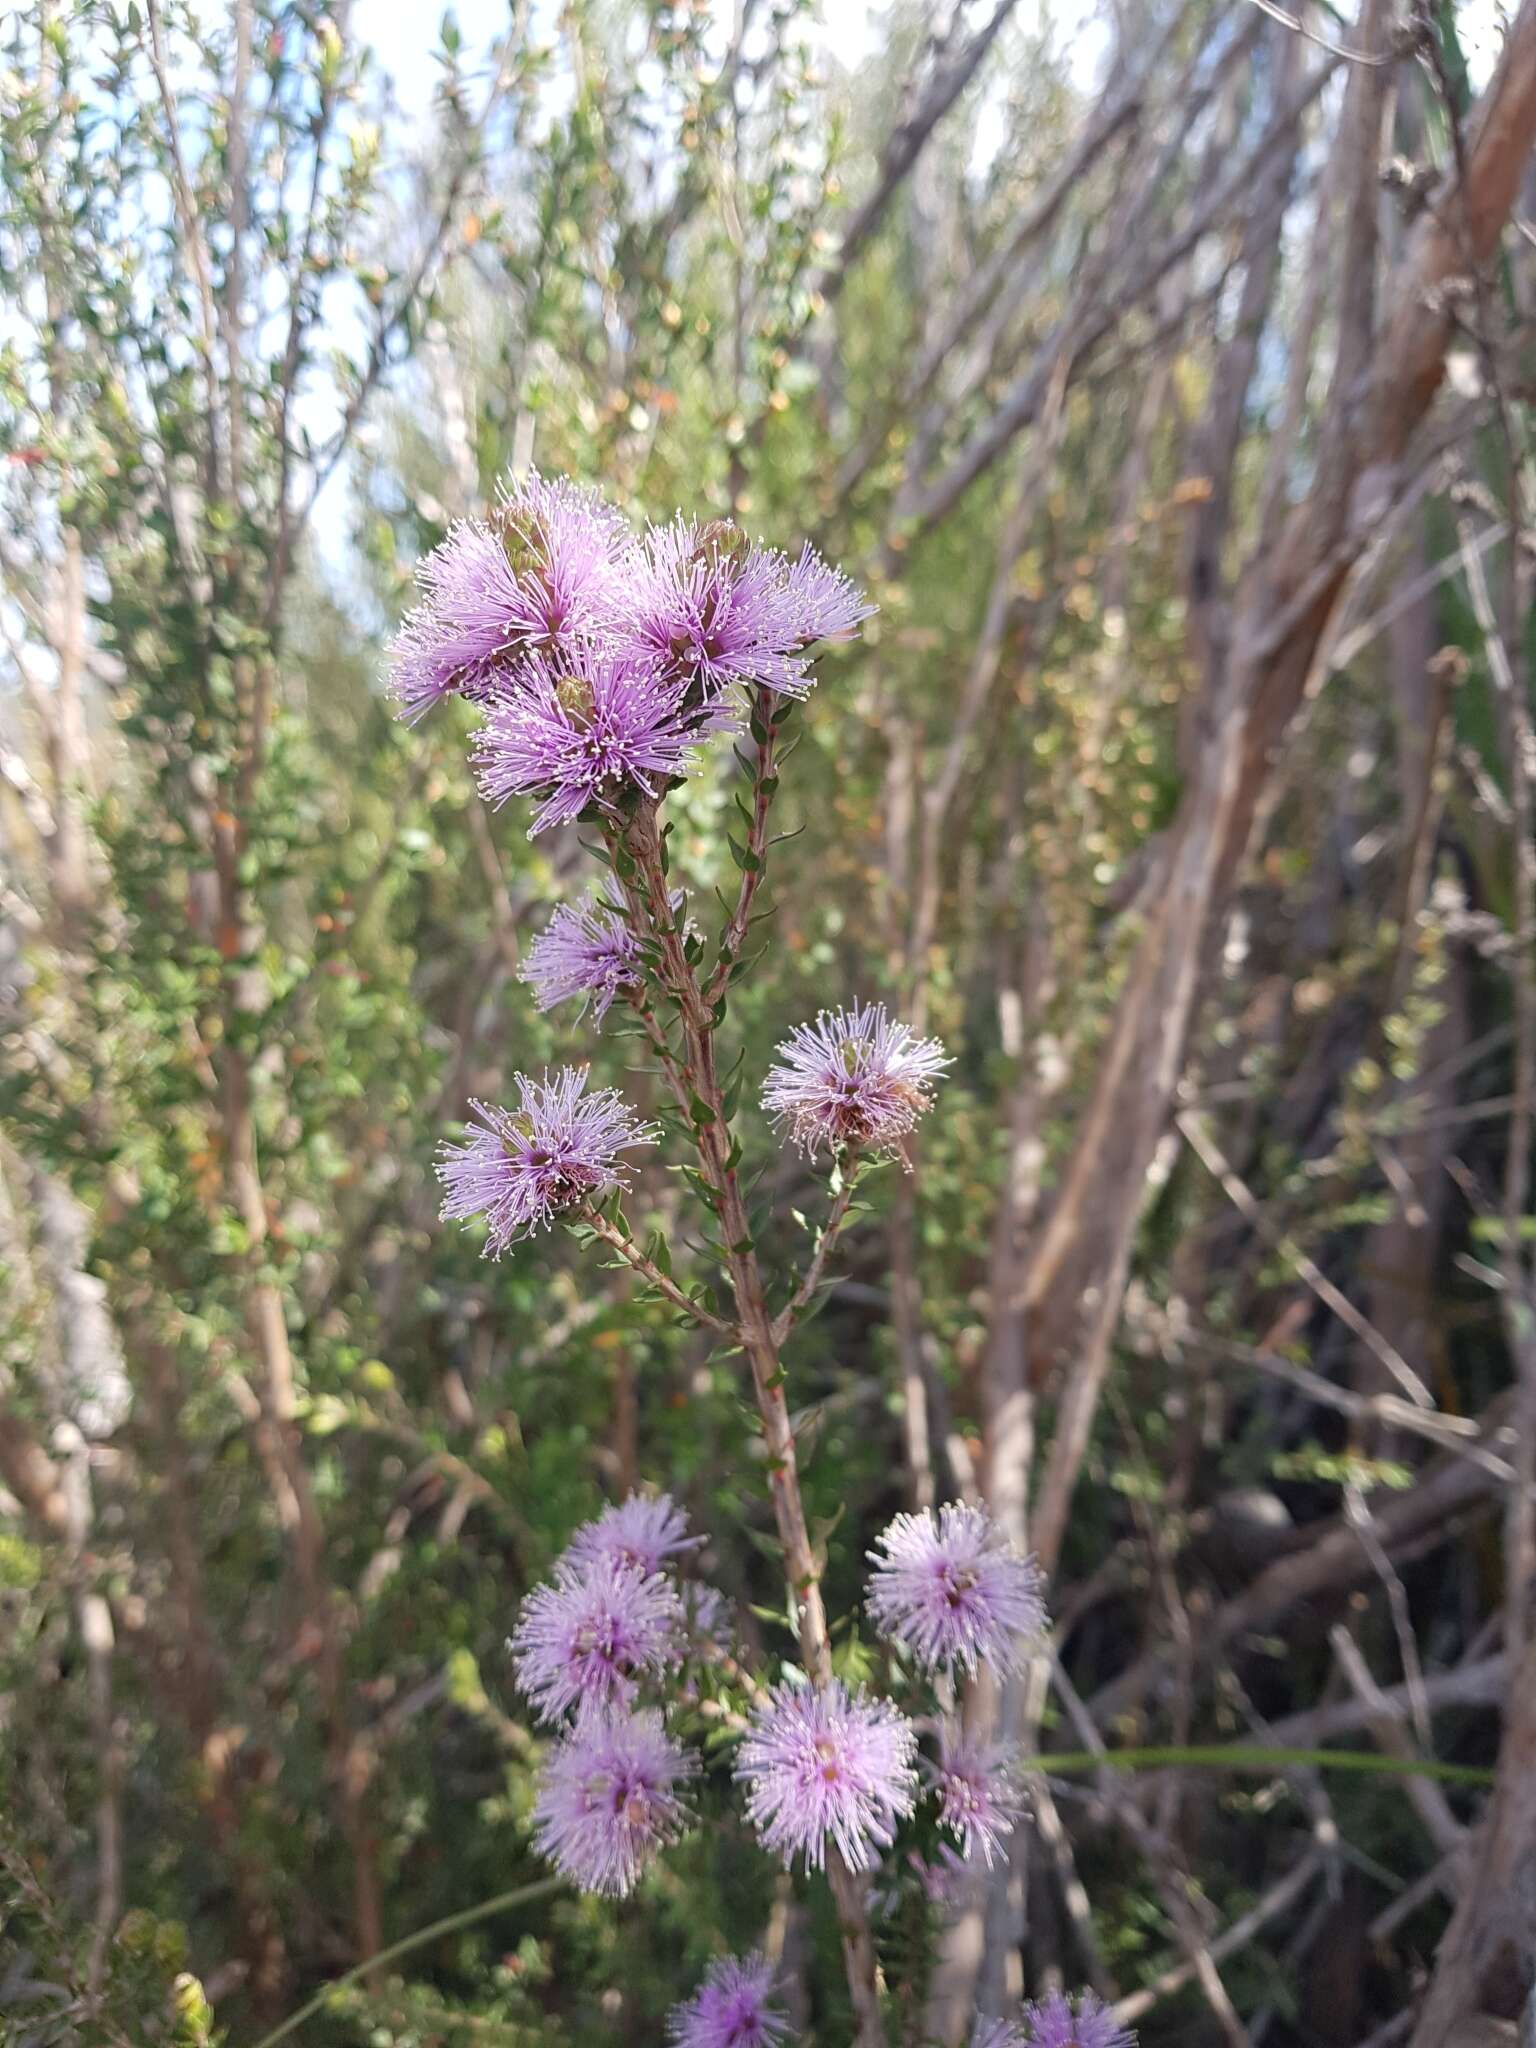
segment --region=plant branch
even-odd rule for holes
[[[615,869],[634,925],[655,945],[661,983],[679,1010],[684,1048],[683,1065],[701,1171],[697,1184],[717,1219],[737,1305],[740,1342],[748,1360],[766,1448],[770,1490],[789,1600],[796,1618],[802,1662],[813,1685],[822,1690],[833,1681],[830,1632],[820,1586],[821,1568],[809,1530],[800,1486],[794,1433],[784,1390],[784,1375],[737,1169],[740,1149],[731,1132],[715,1064],[713,1010],[707,1006],[673,909],[655,804],[643,803],[611,842]],[[862,1881],[834,1849],[827,1850],[827,1877],[837,1910],[846,1978],[856,2019],[855,2048],[885,2048],[878,1967]]]
[[[685,1292],[621,1230],[600,1211],[590,1206],[578,1211],[580,1220],[667,1300],[701,1326],[734,1343],[740,1336],[734,1326],[714,1314]]]
[[[703,991],[702,1000],[706,1013],[712,1012],[725,994],[739,961],[752,921],[753,906],[766,871],[768,815],[779,783],[775,769],[776,746],[783,710],[773,692],[759,688],[752,705],[753,731],[760,734],[753,777],[753,802],[736,904],[721,934],[716,965]]]
[[[775,1344],[782,1346],[800,1312],[812,1299],[820,1285],[827,1262],[845,1224],[857,1185],[857,1167],[851,1164],[847,1171],[841,1188],[834,1199],[805,1272],[792,1297],[772,1323],[772,1333]]]

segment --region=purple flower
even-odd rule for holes
[[[1033,1560],[1016,1553],[984,1509],[951,1502],[935,1516],[930,1512],[897,1515],[868,1554],[874,1565],[866,1604],[881,1633],[904,1644],[926,1669],[952,1669],[957,1662],[973,1673],[980,1661],[1005,1671],[1017,1666],[1020,1640],[1039,1634],[1045,1622],[1041,1574]]]
[[[595,1020],[600,1022],[620,991],[640,984],[642,976],[638,942],[606,893],[579,904],[558,907],[547,928],[532,942],[519,976],[533,990],[538,1010],[544,1011],[577,996],[593,1001]]]
[[[627,789],[657,797],[666,783],[687,771],[691,745],[705,727],[683,715],[677,690],[627,656],[604,653],[565,668],[534,660],[521,669],[517,691],[494,702],[474,747],[482,795],[497,805],[518,794],[541,799],[529,835],[571,821],[594,804],[612,812]]]
[[[941,1737],[940,1756],[937,1765],[924,1764],[924,1771],[937,1796],[940,1824],[958,1839],[968,1862],[980,1853],[989,1868],[1024,1812],[1024,1802],[1014,1769],[1015,1752],[1012,1745],[973,1743],[946,1727]]]
[[[681,1659],[683,1609],[670,1580],[608,1555],[583,1566],[558,1565],[553,1583],[538,1586],[525,1601],[511,1643],[520,1685],[542,1720],[551,1721],[573,1707],[608,1707],[632,1699],[638,1676],[661,1673]]]
[[[408,724],[414,724],[447,696],[462,688],[466,675],[462,664],[456,660],[436,620],[424,607],[408,616],[391,644],[391,691],[399,705],[399,715]]]
[[[917,1040],[907,1025],[891,1020],[882,1004],[821,1012],[814,1023],[801,1024],[777,1047],[777,1060],[767,1076],[762,1097],[765,1108],[787,1125],[794,1139],[808,1154],[822,1146],[874,1152],[900,1150],[904,1139],[931,1104],[930,1086],[951,1063],[937,1039]]]
[[[489,520],[460,520],[417,568],[424,600],[406,621],[392,648],[395,690],[406,718],[413,721],[452,690],[478,696],[517,685],[516,657],[541,651],[569,657],[594,641],[608,607],[618,559],[629,534],[621,515],[593,493],[563,480],[547,481],[533,473],[511,487],[504,486]]]
[[[1007,2020],[982,2016],[976,2020],[970,2039],[969,2048],[1029,2048],[1027,2037],[1019,2026]]]
[[[740,1959],[729,1956],[709,1965],[703,1984],[693,1998],[673,2008],[667,2019],[668,2038],[679,2048],[768,2048],[787,2033],[788,2023],[784,2014],[767,2002],[775,1974],[774,1966],[759,1954]]]
[[[746,1811],[765,1848],[781,1856],[787,1868],[802,1854],[808,1868],[822,1868],[829,1838],[852,1869],[870,1868],[893,1839],[896,1822],[913,1809],[915,1732],[893,1705],[835,1681],[821,1691],[781,1683],[755,1708],[749,1730],[741,1746],[734,1774],[747,1785]]]
[[[684,1834],[692,1819],[678,1792],[697,1769],[697,1761],[666,1733],[661,1714],[653,1710],[630,1715],[595,1713],[582,1718],[559,1742],[547,1761],[534,1807],[535,1837],[537,1848],[582,1890],[623,1897],[631,1890],[655,1854]]]
[[[567,1067],[539,1082],[518,1074],[519,1107],[515,1111],[474,1100],[470,1106],[481,1124],[463,1144],[442,1147],[437,1171],[446,1191],[440,1214],[446,1220],[461,1220],[484,1213],[488,1227],[485,1255],[497,1258],[511,1244],[614,1185],[630,1184],[616,1154],[655,1139],[655,1129],[640,1123],[613,1088],[586,1093],[587,1070]]]
[[[491,523],[517,579],[518,595],[509,612],[512,638],[530,650],[570,652],[597,638],[610,605],[621,556],[632,539],[623,515],[594,492],[563,478],[548,481],[532,471],[519,483],[501,486]]]
[[[1117,2025],[1112,2012],[1091,1992],[1083,1991],[1074,2003],[1058,1992],[1024,2010],[1026,2048],[1134,2048],[1135,2035]]]
[[[694,1580],[683,1583],[681,1589],[688,1629],[694,1642],[706,1648],[728,1649],[734,1635],[735,1621],[729,1602],[719,1589],[701,1581]]]
[[[652,1497],[632,1493],[622,1504],[606,1506],[599,1516],[576,1531],[564,1556],[573,1565],[582,1566],[610,1558],[648,1574],[664,1571],[670,1558],[699,1546],[703,1539],[688,1537],[688,1514],[665,1493]]]
[[[873,609],[844,575],[828,566],[807,546],[797,561],[754,544],[729,521],[699,524],[680,518],[651,532],[629,555],[617,594],[616,628],[698,697],[711,698],[735,685],[761,685],[787,695],[804,695],[809,687],[807,648],[819,640],[846,639]]]

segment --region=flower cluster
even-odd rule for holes
[[[421,567],[421,601],[394,642],[395,692],[408,719],[455,694],[482,708],[473,762],[487,801],[531,800],[533,831],[596,819],[608,835],[612,876],[600,892],[557,910],[520,969],[540,1010],[578,999],[601,1021],[616,1001],[633,1002],[674,1097],[702,1134],[732,1114],[705,1047],[756,884],[744,883],[713,972],[688,980],[707,947],[667,874],[665,844],[645,810],[686,774],[703,740],[748,722],[760,744],[753,845],[776,780],[768,731],[810,687],[813,649],[850,635],[871,607],[808,547],[795,559],[755,544],[733,524],[678,519],[637,536],[595,493],[533,475],[506,491],[488,518],[460,522]],[[958,1672],[1011,1671],[1045,1619],[1039,1572],[978,1508],[896,1517],[871,1553],[868,1614],[903,1654],[891,1660],[903,1689],[931,1678],[940,1709],[936,1758],[919,1760],[918,1727],[891,1698],[826,1675],[821,1656],[768,1690],[744,1680],[751,1707],[733,1762],[748,1821],[766,1851],[794,1869],[845,1871],[874,1872],[928,1791],[938,1827],[914,1826],[889,1861],[898,1879],[947,1902],[975,1862],[998,1860],[1025,1807],[1013,1751],[962,1731],[947,1694]],[[548,1578],[525,1598],[508,1645],[520,1688],[551,1737],[532,1808],[535,1844],[580,1889],[622,1897],[693,1823],[689,1790],[702,1765],[669,1724],[668,1707],[710,1704],[686,1667],[697,1657],[733,1686],[742,1675],[721,1652],[730,1618],[720,1594],[686,1572],[698,1543],[681,1508],[665,1495],[627,1498],[578,1529]],[[562,1218],[605,1239],[684,1314],[701,1305],[673,1282],[666,1240],[642,1252],[607,1195],[629,1185],[626,1155],[657,1137],[612,1088],[590,1088],[586,1068],[566,1067],[537,1079],[519,1073],[512,1107],[476,1101],[466,1137],[439,1156],[445,1219],[483,1218],[489,1257]],[[952,1061],[942,1046],[868,1002],[801,1023],[779,1046],[761,1092],[764,1108],[807,1155],[831,1155],[840,1200],[773,1340],[814,1290],[863,1162],[894,1154],[910,1167],[909,1140]],[[788,2033],[767,1960],[723,1957],[668,2021],[677,2048],[772,2048]],[[986,2048],[1125,2048],[1095,2001],[1048,2001],[976,2038]],[[712,1310],[695,1319],[742,1341],[756,1282],[753,1237],[745,1222],[712,1248],[729,1264],[743,1310],[736,1328]],[[740,1149],[731,1133],[727,1150],[700,1137],[700,1191],[722,1220],[736,1213]],[[745,877],[757,875],[761,853],[736,848]]]
[[[764,1108],[785,1124],[796,1143],[809,1155],[820,1149],[878,1154],[902,1151],[904,1141],[931,1103],[931,1087],[951,1062],[937,1039],[918,1039],[906,1025],[891,1019],[882,1004],[856,1005],[850,1010],[823,1011],[813,1023],[800,1024],[779,1046],[763,1090]]]
[[[533,832],[589,814],[616,816],[635,795],[654,797],[688,770],[694,745],[711,733],[740,726],[745,694],[757,689],[796,698],[810,686],[810,650],[819,642],[847,639],[871,609],[850,582],[806,547],[796,560],[752,542],[730,522],[697,523],[681,518],[635,537],[619,513],[590,490],[531,474],[504,490],[489,519],[460,521],[420,567],[421,600],[392,645],[393,687],[405,718],[418,718],[449,694],[468,696],[488,709],[475,751],[482,790],[497,804],[516,794],[537,800]]]
[[[568,1067],[537,1082],[522,1074],[515,1077],[519,1100],[516,1111],[476,1101],[470,1105],[479,1123],[465,1143],[441,1148],[438,1171],[446,1191],[441,1214],[449,1221],[484,1215],[487,1223],[486,1256],[499,1257],[510,1245],[565,1213],[597,1200],[615,1185],[628,1185],[618,1154],[655,1139],[654,1129],[639,1122],[614,1089],[587,1090],[587,1070]]]
[[[547,1582],[525,1600],[510,1646],[520,1685],[543,1721],[572,1717],[546,1763],[534,1808],[535,1840],[540,1850],[580,1888],[619,1897],[632,1888],[655,1853],[685,1832],[691,1820],[683,1795],[698,1761],[668,1733],[661,1711],[633,1708],[640,1686],[673,1671],[684,1659],[689,1615],[668,1568],[698,1542],[689,1536],[687,1514],[665,1493],[654,1498],[633,1495],[578,1529]]]

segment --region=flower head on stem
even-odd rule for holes
[[[1058,1992],[1024,2008],[1027,2048],[1134,2048],[1135,2035],[1118,2025],[1112,2012],[1092,1992],[1084,1991],[1074,2000]]]
[[[874,1566],[866,1603],[881,1633],[905,1645],[925,1669],[952,1672],[957,1663],[971,1673],[983,1662],[1003,1672],[1016,1668],[1023,1645],[1041,1632],[1046,1620],[1040,1571],[1033,1560],[1015,1551],[985,1509],[951,1502],[938,1511],[897,1515],[868,1554]]]
[[[622,516],[589,489],[532,474],[504,487],[490,518],[460,520],[417,569],[423,602],[409,616],[391,648],[394,689],[406,718],[412,722],[447,694],[492,695],[518,687],[520,658],[536,651],[570,658],[593,644],[601,629],[627,531]]]
[[[538,1586],[525,1602],[511,1644],[521,1686],[543,1720],[553,1721],[572,1708],[615,1705],[632,1699],[639,1676],[659,1674],[681,1661],[684,1617],[681,1602],[670,1580],[608,1554],[584,1564],[561,1564],[552,1583]]]
[[[587,1069],[568,1067],[540,1081],[517,1075],[519,1102],[516,1111],[474,1100],[470,1106],[479,1123],[462,1145],[443,1146],[437,1168],[445,1190],[441,1213],[445,1220],[462,1220],[484,1214],[488,1228],[486,1256],[499,1257],[509,1246],[569,1210],[580,1207],[615,1185],[629,1185],[617,1154],[655,1139],[655,1129],[640,1122],[613,1088],[587,1092]]]
[[[1015,1769],[1015,1750],[1009,1744],[977,1742],[946,1726],[941,1735],[938,1763],[924,1763],[923,1770],[935,1793],[941,1825],[958,1840],[968,1863],[980,1855],[989,1868],[1001,1853],[1024,1810],[1024,1800]]]
[[[700,1545],[704,1539],[688,1535],[688,1513],[666,1493],[650,1496],[633,1493],[621,1504],[606,1506],[599,1516],[576,1531],[564,1556],[570,1563],[581,1567],[607,1557],[647,1573],[662,1572],[673,1558]]]
[[[546,1764],[534,1806],[535,1844],[580,1889],[621,1898],[631,1890],[657,1852],[681,1837],[692,1821],[681,1792],[698,1767],[695,1758],[667,1734],[661,1713],[649,1710],[633,1714],[595,1713],[582,1717],[554,1748]]]
[[[846,639],[873,609],[847,578],[821,560],[807,544],[797,561],[751,542],[739,528],[724,520],[701,524],[681,518],[654,529],[628,555],[617,594],[625,632],[694,696],[707,701],[736,686],[761,685],[783,694],[801,696],[810,688],[808,649],[819,641]]]
[[[685,714],[680,693],[654,670],[625,654],[608,652],[567,664],[536,658],[523,665],[515,692],[494,701],[475,742],[474,756],[482,795],[497,806],[517,794],[539,799],[529,836],[576,819],[591,809],[615,817],[638,795],[654,799],[688,771],[694,741],[724,720],[706,726]]]
[[[747,1812],[766,1848],[780,1855],[788,1868],[802,1855],[808,1868],[821,1868],[830,1842],[851,1869],[869,1869],[893,1839],[897,1821],[912,1811],[915,1797],[915,1731],[892,1704],[833,1680],[819,1689],[782,1684],[760,1701],[738,1756],[736,1774],[747,1786]]]
[[[617,995],[642,985],[643,974],[639,943],[623,915],[622,898],[615,902],[611,880],[609,888],[579,903],[559,906],[544,931],[534,940],[519,971],[519,978],[531,988],[540,1012],[577,997],[591,1003],[595,1021],[601,1022]]]
[[[808,1155],[819,1149],[861,1151],[872,1154],[900,1152],[904,1141],[931,1105],[931,1088],[951,1062],[938,1040],[916,1038],[908,1026],[890,1018],[882,1004],[856,1005],[851,1009],[824,1011],[812,1022],[797,1026],[780,1045],[762,1091],[764,1105]]]
[[[698,1993],[673,2009],[667,2019],[668,2039],[678,2048],[769,2048],[788,2032],[788,2020],[769,2000],[776,1968],[760,1954],[743,1958],[727,1957],[710,1964]]]

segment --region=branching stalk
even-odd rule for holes
[[[736,1303],[739,1340],[749,1363],[758,1413],[767,1447],[770,1490],[790,1601],[797,1620],[801,1660],[813,1685],[824,1689],[833,1679],[830,1637],[820,1583],[821,1567],[808,1529],[779,1348],[737,1170],[740,1152],[730,1129],[715,1061],[713,1008],[699,982],[674,915],[655,805],[646,802],[612,840],[615,868],[631,917],[657,948],[659,981],[679,1014],[683,1045],[681,1066],[704,1188],[717,1220]],[[846,1977],[856,2019],[855,2048],[886,2048],[878,1969],[862,1879],[829,1847],[826,1872],[837,1910]],[[760,751],[752,833],[766,847],[766,813],[770,798],[771,730]],[[728,932],[745,929],[761,871],[747,868]],[[708,986],[722,985],[718,966]]]
[[[580,1220],[608,1245],[653,1288],[694,1321],[730,1342],[737,1341],[737,1332],[732,1326],[685,1292],[621,1230],[599,1210],[589,1207],[580,1211]]]

